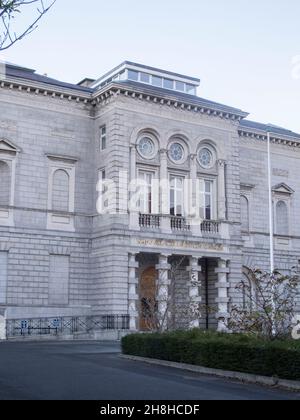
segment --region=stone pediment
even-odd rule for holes
[[[6,139],[0,138],[0,153],[5,153],[16,154],[21,151],[20,150],[20,149],[11,142],[10,141]]]
[[[292,195],[295,191],[290,187],[286,184],[284,183],[280,183],[273,187],[273,189],[272,189],[274,193],[284,194],[288,195]]]

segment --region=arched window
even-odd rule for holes
[[[241,219],[242,231],[245,232],[249,232],[250,225],[249,222],[249,203],[248,199],[244,196],[241,196]]]
[[[289,225],[288,208],[287,203],[283,201],[279,201],[276,205],[276,233],[279,235],[287,236],[289,233]]]
[[[52,199],[52,210],[61,211],[69,211],[69,177],[68,173],[64,170],[57,170],[53,176]]]
[[[0,161],[0,205],[9,205],[10,203],[11,179],[11,173],[9,165],[5,162],[4,161]]]

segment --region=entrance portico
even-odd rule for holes
[[[227,322],[229,318],[229,301],[228,292],[230,285],[228,278],[230,271],[228,260],[218,257],[203,257],[166,253],[151,253],[141,252],[129,254],[129,286],[128,303],[130,319],[130,331],[138,331],[161,330],[190,328],[216,329],[220,331],[227,331]]]

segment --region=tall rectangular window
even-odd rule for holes
[[[100,128],[100,150],[105,150],[107,146],[107,134],[106,125],[105,125],[101,127]]]
[[[184,210],[183,212],[184,207],[183,203],[184,195],[184,177],[176,176],[171,176],[170,179],[170,214],[174,216],[183,216],[184,214]]]
[[[108,187],[105,183],[106,179],[107,181],[106,174],[106,170],[104,169],[102,169],[98,171],[98,181],[102,182],[103,183],[102,188],[102,192],[101,190],[102,198],[108,191]],[[106,209],[107,208],[109,204],[108,199],[107,199],[103,201],[103,205]],[[100,190],[99,193],[100,195]]]
[[[139,178],[141,182],[140,198],[139,203],[139,207],[141,212],[147,214],[151,214],[153,211],[153,183],[154,173],[149,171],[140,171],[139,174]]]
[[[50,265],[49,288],[49,305],[68,305],[69,301],[69,256],[54,255],[50,255]]]
[[[6,304],[7,284],[7,271],[8,257],[8,253],[6,252],[0,252],[0,304]]]
[[[201,179],[200,182],[200,217],[205,220],[211,220],[214,218],[215,212],[215,205],[214,186],[214,182],[213,180]]]

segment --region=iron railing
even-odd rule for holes
[[[129,330],[129,315],[104,315],[102,316],[63,317],[51,318],[14,319],[6,321],[6,334],[7,338],[22,336],[71,335],[81,333],[88,333],[101,330]]]

